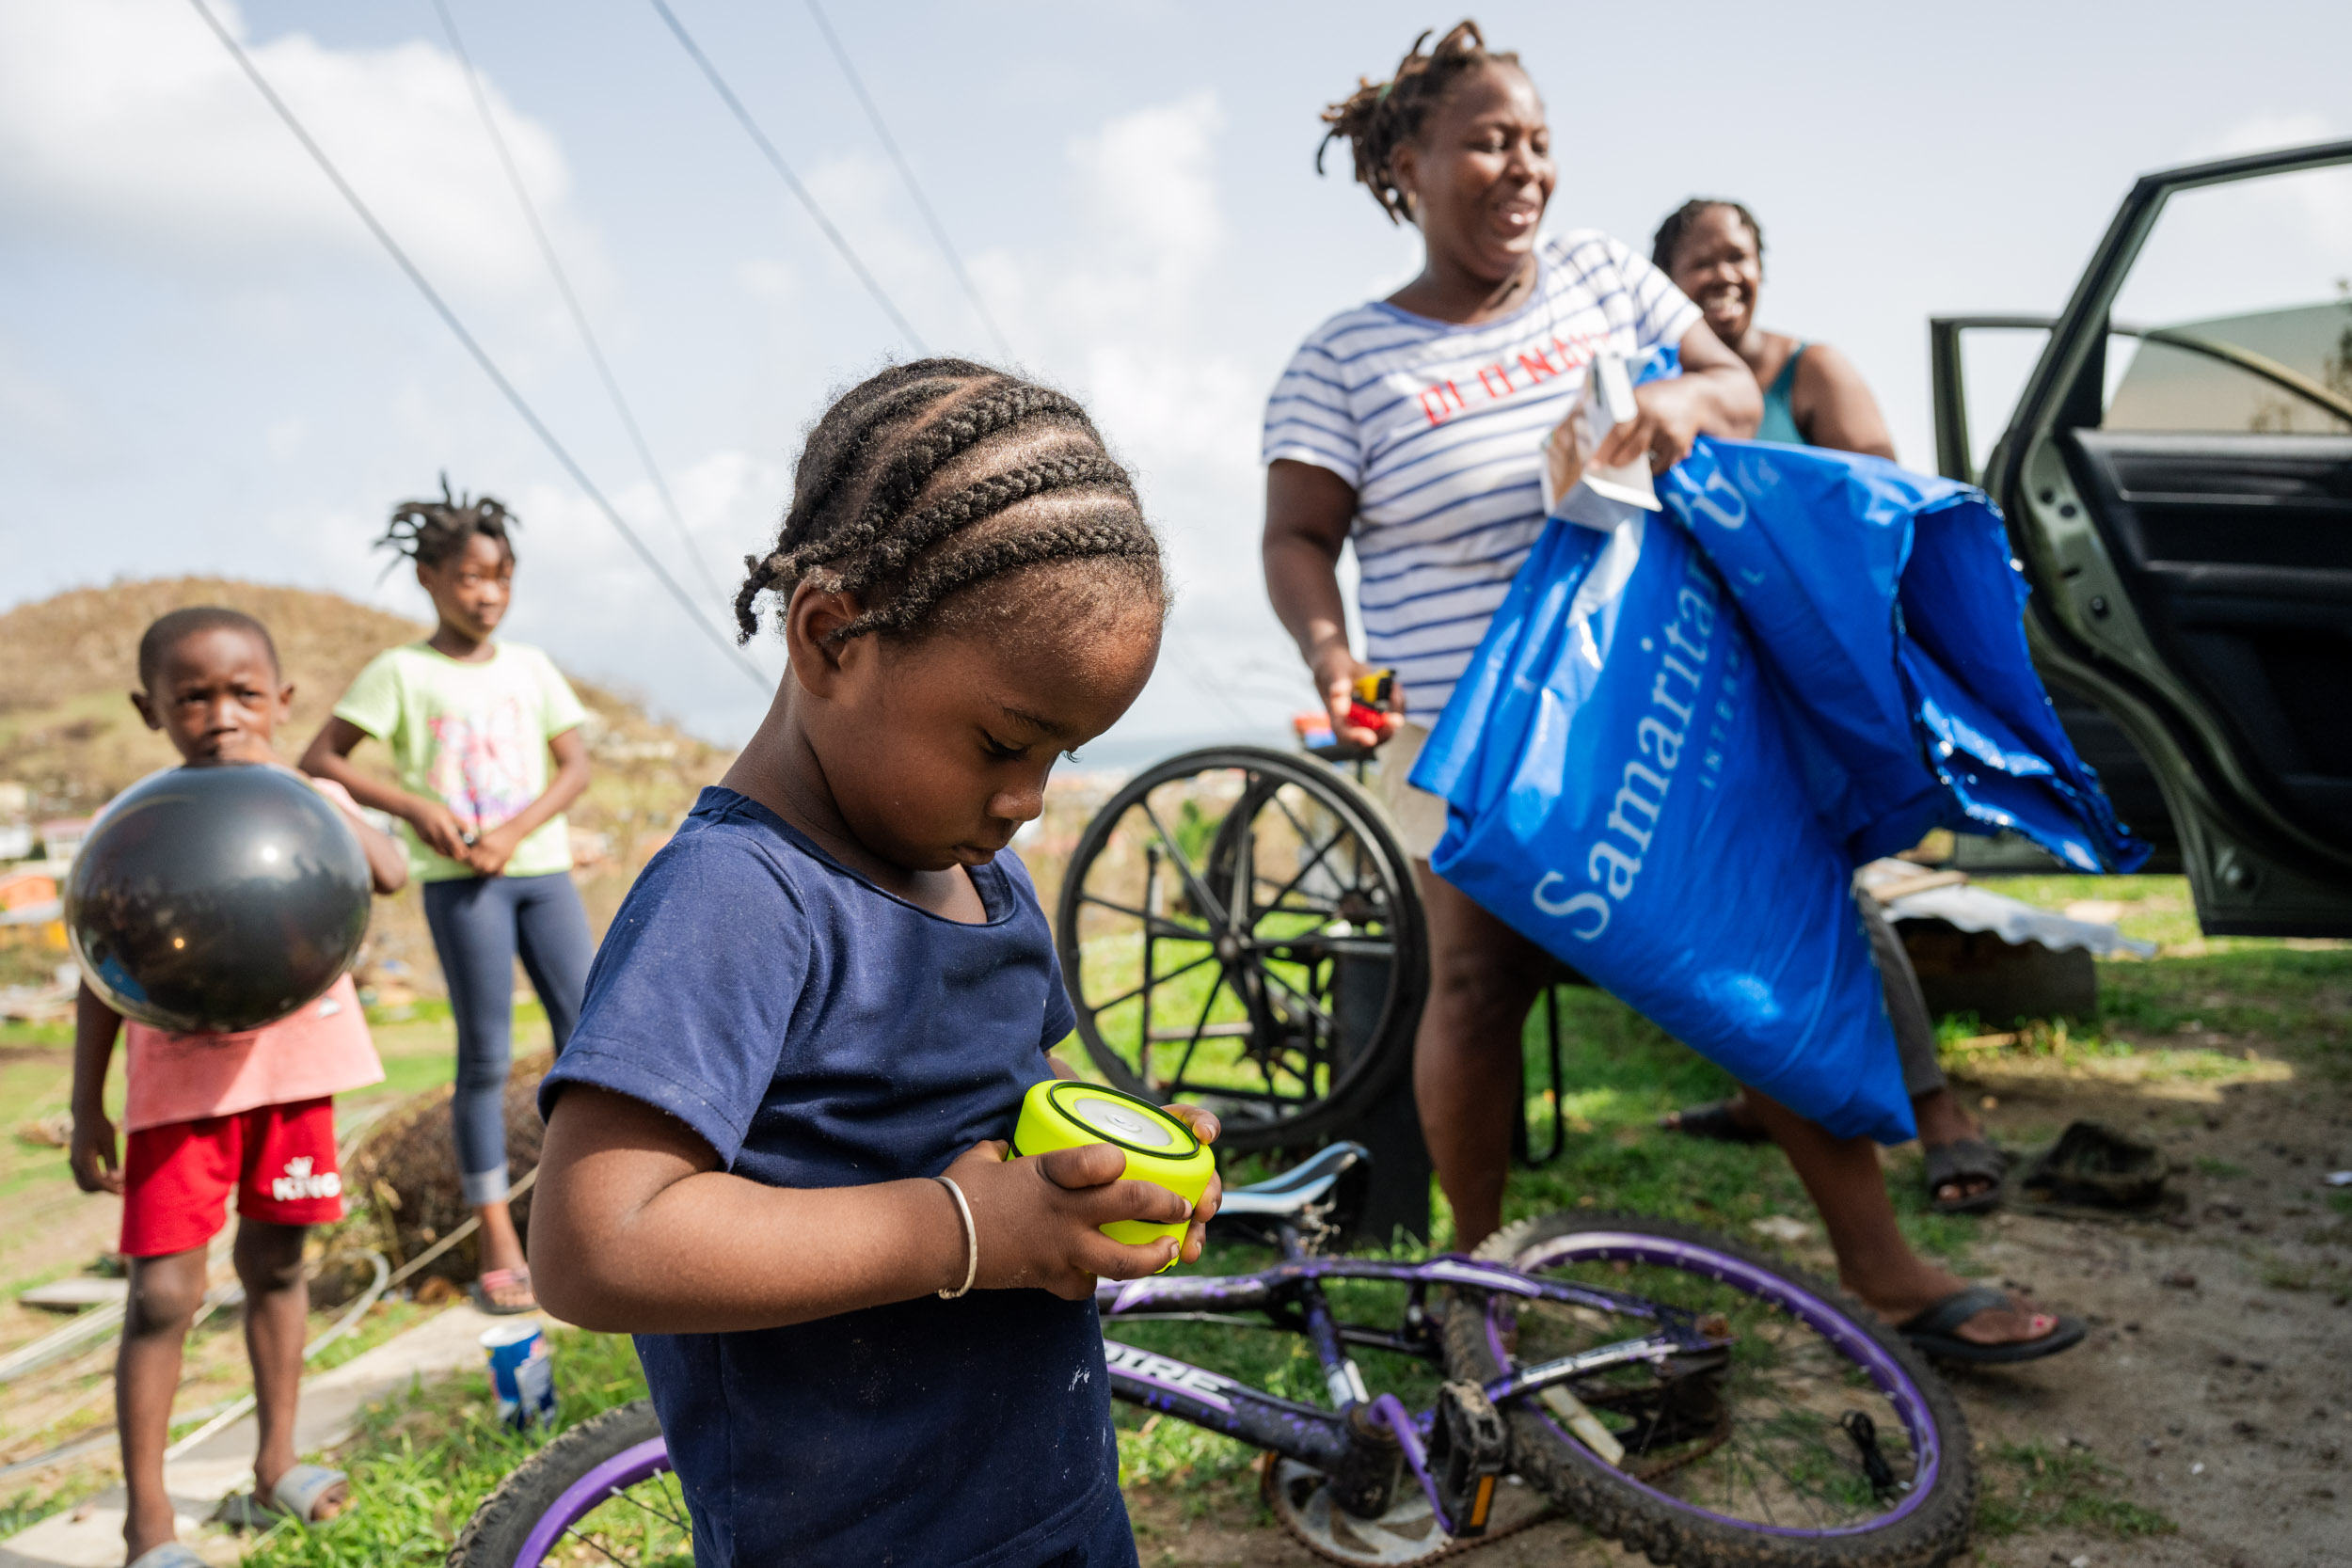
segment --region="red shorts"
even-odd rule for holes
[[[234,1189],[243,1219],[293,1226],[330,1223],[343,1216],[331,1096],[260,1107],[233,1114],[139,1130],[129,1134],[125,1158],[125,1196],[120,1251],[130,1257],[164,1257],[204,1245],[223,1227],[229,1194]]]

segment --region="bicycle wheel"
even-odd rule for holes
[[[446,1559],[449,1568],[535,1568],[557,1565],[620,1563],[638,1568],[692,1568],[691,1525],[650,1402],[640,1401],[612,1409],[564,1433],[513,1472],[479,1507]]]
[[[1697,1316],[1710,1338],[1731,1340],[1725,1354],[1620,1367],[1508,1405],[1515,1468],[1570,1516],[1661,1563],[1692,1568],[1926,1568],[1946,1562],[1966,1544],[1977,1484],[1965,1422],[1950,1391],[1893,1331],[1825,1283],[1694,1227],[1627,1215],[1559,1214],[1520,1222],[1491,1238],[1476,1254],[1530,1275],[1604,1287]],[[1444,1323],[1449,1375],[1477,1379],[1645,1334],[1643,1315],[1458,1291]],[[1590,1446],[1571,1429],[1592,1433],[1591,1418],[1608,1432]],[[1595,1450],[1608,1442],[1624,1450],[1613,1465]]]
[[[1188,1100],[1214,1107],[1224,1124],[1221,1152],[1311,1144],[1354,1115],[1405,1067],[1427,979],[1422,918],[1408,863],[1377,811],[1350,782],[1320,763],[1257,747],[1211,748],[1166,760],[1133,780],[1089,823],[1064,877],[1056,927],[1065,978],[1088,1056],[1115,1086],[1155,1101]]]

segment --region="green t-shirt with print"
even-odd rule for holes
[[[582,722],[586,710],[550,659],[537,648],[501,641],[489,659],[478,662],[454,660],[420,642],[390,648],[369,662],[342,696],[333,712],[389,747],[402,788],[442,801],[468,832],[483,833],[520,815],[548,786],[550,771],[549,740]],[[569,871],[571,859],[566,820],[559,814],[522,840],[504,871],[514,878]],[[471,877],[471,868],[432,851],[405,821],[400,826],[416,880],[434,881]]]

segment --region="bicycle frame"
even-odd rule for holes
[[[1115,1397],[1333,1473],[1356,1444],[1350,1413],[1358,1409],[1393,1433],[1407,1465],[1449,1534],[1455,1531],[1429,1461],[1436,1408],[1410,1412],[1394,1394],[1372,1395],[1346,1346],[1360,1344],[1442,1364],[1442,1351],[1425,1304],[1432,1285],[1579,1306],[1651,1322],[1653,1333],[1511,1371],[1482,1386],[1495,1406],[1610,1368],[1718,1349],[1724,1342],[1701,1333],[1695,1314],[1624,1291],[1536,1278],[1454,1253],[1408,1263],[1310,1254],[1296,1227],[1284,1223],[1276,1231],[1283,1260],[1263,1271],[1226,1276],[1160,1276],[1100,1283],[1096,1297]],[[1275,1329],[1305,1335],[1315,1350],[1333,1405],[1327,1409],[1283,1399],[1182,1359],[1147,1352],[1108,1337],[1118,1320],[1223,1322],[1256,1327],[1242,1312],[1262,1312]],[[1394,1331],[1339,1321],[1331,1311],[1323,1282],[1341,1279],[1385,1281],[1408,1287],[1403,1323]]]

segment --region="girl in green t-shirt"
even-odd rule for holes
[[[545,1008],[560,1053],[578,1016],[593,950],[583,908],[573,884],[565,810],[586,785],[591,768],[580,726],[586,711],[552,662],[538,649],[491,639],[510,602],[516,560],[509,531],[516,522],[495,499],[451,497],[445,480],[441,499],[402,503],[380,544],[408,557],[438,616],[430,638],[379,654],[354,681],[302,759],[305,771],[341,783],[358,800],[399,817],[453,1006],[459,1052],[453,1119],[463,1193],[482,1222],[477,1304],[489,1312],[521,1312],[537,1305],[511,1215],[503,1105],[511,1054],[512,969],[518,955]],[[370,736],[389,748],[399,783],[389,785],[353,768],[348,754]]]

